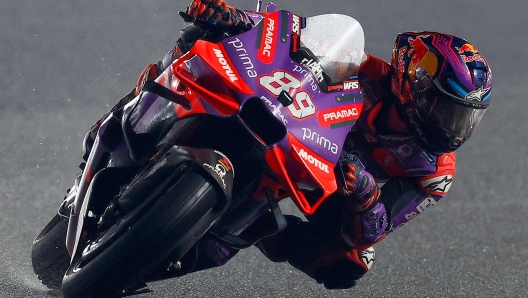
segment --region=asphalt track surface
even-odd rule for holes
[[[223,267],[151,285],[152,292],[137,297],[518,297],[527,296],[528,241],[526,185],[528,178],[528,148],[526,140],[528,128],[527,74],[526,67],[528,42],[525,31],[528,26],[525,2],[508,0],[496,1],[410,1],[276,0],[279,7],[307,16],[323,13],[343,13],[353,16],[362,23],[366,36],[366,50],[388,60],[397,32],[413,30],[432,30],[460,36],[469,40],[485,55],[494,72],[492,104],[471,140],[458,151],[458,173],[448,196],[432,208],[392,234],[376,246],[377,258],[372,270],[351,290],[329,291],[286,264],[271,263],[254,248],[243,251]],[[10,1],[0,0],[0,297],[60,297],[42,286],[32,272],[30,254],[32,240],[53,215],[73,178],[80,160],[80,143],[87,128],[119,98],[131,89],[144,66],[161,58],[173,45],[183,24],[176,13],[188,4],[183,1],[93,0],[89,1],[27,0]],[[232,0],[230,4],[245,9],[255,9],[254,1]]]

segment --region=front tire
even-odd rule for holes
[[[122,235],[104,249],[95,255],[90,255],[90,244],[83,253],[76,256],[65,274],[62,285],[62,291],[65,298],[96,297],[110,297],[119,295],[125,289],[136,283],[141,282],[141,277],[161,262],[170,254],[176,252],[180,258],[193,246],[219,217],[215,207],[222,194],[219,189],[201,174],[191,169],[187,169],[167,190],[153,199],[155,203],[148,209],[134,223],[128,223],[126,216],[116,223],[111,229],[121,225],[127,229]]]
[[[49,288],[55,290],[60,289],[63,277],[70,264],[70,257],[66,248],[65,242],[68,224],[68,220],[62,217],[57,214],[46,226],[33,242],[32,249],[32,265],[35,273],[41,282]]]

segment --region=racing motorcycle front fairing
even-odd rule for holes
[[[320,204],[337,189],[333,170],[339,159],[346,134],[359,116],[363,102],[362,92],[355,74],[364,58],[363,45],[363,32],[360,25],[351,17],[340,15],[326,15],[304,18],[286,11],[277,11],[266,16],[252,30],[227,38],[217,43],[198,40],[191,50],[173,64],[171,68],[157,79],[158,83],[187,98],[191,104],[191,109],[176,108],[180,118],[202,113],[224,117],[235,117],[262,144],[264,151],[263,159],[281,186],[304,214],[313,214]],[[253,107],[264,106],[277,121],[259,123],[255,120],[257,115],[270,113],[241,113],[250,109],[246,105]],[[315,201],[307,199],[303,193],[304,189],[312,190],[319,189],[323,190],[321,197]]]

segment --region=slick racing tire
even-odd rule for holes
[[[103,243],[104,235],[98,237],[80,253],[75,256],[63,279],[62,290],[64,297],[68,298],[91,297],[113,297],[121,295],[124,291],[142,282],[141,278],[170,254],[179,251],[181,255],[177,256],[181,258],[203,235],[219,217],[215,207],[223,194],[217,185],[211,183],[206,177],[192,169],[187,169],[172,182],[166,190],[145,200],[154,202],[147,208],[137,208],[142,210],[138,218],[132,223],[127,222],[128,213],[108,230],[114,232],[114,228],[125,227],[125,231],[110,244]],[[106,247],[94,255],[90,250],[97,251],[97,245]]]
[[[70,257],[66,248],[65,242],[68,224],[68,220],[61,217],[57,214],[34,240],[31,253],[33,270],[41,282],[49,288],[56,290],[60,289],[63,277],[70,264]]]

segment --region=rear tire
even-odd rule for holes
[[[146,198],[155,202],[136,222],[128,223],[126,216],[113,226],[121,225],[127,229],[122,235],[100,252],[84,259],[87,254],[78,254],[68,269],[62,283],[62,291],[65,298],[92,297],[113,297],[121,294],[123,290],[141,281],[141,277],[161,262],[170,254],[176,252],[176,256],[180,258],[202,237],[219,216],[216,211],[215,206],[223,195],[217,187],[209,182],[205,177],[192,170],[187,170],[178,180],[156,198]]]
[[[32,265],[35,273],[41,282],[49,288],[55,290],[60,289],[63,277],[70,264],[70,257],[66,248],[65,241],[68,224],[68,220],[61,217],[57,214],[48,224],[36,238],[33,242],[32,249]]]

